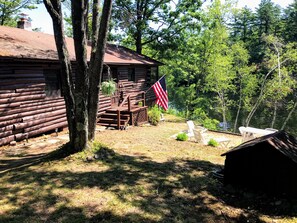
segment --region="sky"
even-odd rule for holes
[[[32,20],[32,28],[41,28],[41,31],[46,33],[53,34],[52,21],[48,13],[43,4],[39,4],[38,9],[32,10],[24,10],[24,13],[28,14],[29,16]],[[246,6],[252,9],[256,8],[259,4],[261,0],[238,0],[238,7],[242,7]],[[293,3],[293,0],[272,0],[274,3],[279,5],[283,8],[287,7],[289,4]]]

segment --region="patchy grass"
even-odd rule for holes
[[[28,167],[0,174],[0,222],[123,222],[297,222],[297,201],[283,198],[277,198],[262,194],[230,188],[226,188],[218,181],[211,176],[212,170],[222,167],[225,158],[220,156],[226,150],[200,145],[190,141],[182,142],[174,140],[171,136],[188,128],[184,122],[177,123],[172,121],[162,123],[158,126],[133,127],[126,131],[108,130],[97,134],[97,140],[100,144],[96,144],[93,151],[71,155],[67,157],[39,163]],[[99,151],[103,144],[105,148],[114,150],[113,155],[93,160],[86,161],[88,156]]]

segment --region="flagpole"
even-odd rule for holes
[[[145,94],[152,88],[154,84],[146,91],[145,90]],[[155,83],[156,83],[166,75],[163,75],[162,77],[158,79]]]

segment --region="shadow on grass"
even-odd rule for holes
[[[20,172],[15,172],[4,176],[7,184],[0,186],[0,197],[5,198],[5,203],[15,208],[11,211],[1,215],[0,222],[248,222],[263,222],[260,216],[264,214],[277,217],[284,216],[297,216],[297,212],[291,209],[278,213],[272,208],[271,199],[263,200],[258,204],[254,196],[248,196],[239,193],[234,195],[225,191],[223,186],[209,175],[213,169],[222,167],[207,161],[175,159],[167,162],[156,162],[144,156],[130,156],[117,154],[111,158],[104,161],[94,161],[89,165],[103,165],[109,167],[102,171],[75,172],[71,171],[46,171],[31,169],[24,169]],[[71,198],[63,194],[57,194],[57,190],[82,190],[87,189],[98,189],[111,193],[122,203],[128,204],[141,211],[120,214],[115,211],[105,209],[100,203],[90,204],[71,205]],[[228,212],[228,208],[223,209],[227,206],[241,208],[241,212],[236,214]],[[61,158],[61,151],[48,157],[51,160]],[[287,202],[295,202],[282,200],[282,205],[287,206]],[[153,215],[159,215],[158,219],[149,216]],[[146,189],[141,188],[148,184]],[[62,154],[67,155],[65,150]]]
[[[58,160],[62,159],[74,153],[74,152],[70,147],[68,143],[67,143],[63,145],[58,149],[48,153],[31,154],[33,155],[27,154],[21,154],[14,158],[4,159],[0,159],[0,176],[7,172],[12,171],[18,170],[23,168],[39,164],[43,162]]]

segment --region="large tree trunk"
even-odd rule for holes
[[[73,33],[76,57],[77,67],[75,73],[75,103],[76,107],[75,111],[76,125],[76,131],[79,136],[75,140],[75,150],[78,151],[85,149],[87,147],[88,139],[88,96],[89,82],[88,71],[87,54],[86,25],[86,21],[85,21],[87,10],[87,5],[88,1],[80,0],[72,0],[72,19]]]
[[[88,112],[89,116],[89,132],[88,139],[93,141],[95,134],[96,123],[97,117],[98,105],[99,91],[99,87],[101,83],[103,66],[104,61],[105,49],[107,38],[108,29],[111,11],[112,5],[112,0],[105,0],[102,11],[102,16],[100,22],[100,28],[98,32],[95,27],[96,21],[98,25],[98,21],[96,15],[92,15],[95,20],[95,23],[93,23],[93,30],[95,36],[98,33],[98,37],[94,36],[94,41],[96,41],[93,46],[97,48],[95,53],[92,52],[90,65],[90,78],[89,99],[88,97],[89,104],[89,108]],[[99,8],[97,0],[93,2],[97,4],[94,6]]]
[[[94,7],[95,16],[94,27],[95,32],[93,34],[97,36],[94,40],[92,47],[92,51],[90,65],[90,70],[87,61],[87,47],[86,31],[88,6],[89,0],[72,0],[72,16],[75,51],[77,64],[75,74],[75,90],[71,75],[71,66],[64,36],[63,27],[63,22],[61,6],[61,0],[44,0],[44,3],[53,20],[55,35],[55,39],[60,62],[61,62],[62,84],[65,99],[70,138],[71,145],[75,151],[80,151],[87,148],[89,139],[93,139],[95,130],[98,105],[99,87],[100,78],[102,71],[109,19],[110,17],[112,0],[105,0],[100,25],[100,32],[96,31],[98,26],[99,16],[98,12],[99,4],[98,0],[94,0]],[[91,84],[88,83],[91,79]]]

